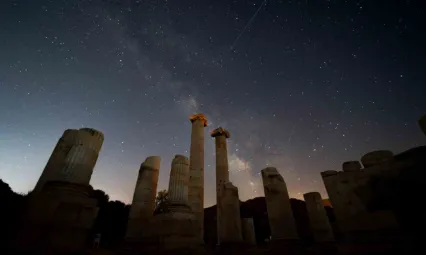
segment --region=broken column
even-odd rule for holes
[[[56,146],[34,190],[28,198],[28,204],[20,223],[20,233],[14,242],[18,249],[27,249],[41,253],[49,252],[55,254],[59,252],[80,252],[84,247],[98,213],[98,202],[94,195],[93,189],[89,184],[104,138],[101,132],[88,128],[77,130],[66,130]]]
[[[334,242],[334,237],[332,229],[326,212],[323,203],[320,193],[316,192],[304,193],[304,197],[312,231],[314,236],[315,243]]]
[[[129,215],[127,231],[126,236],[129,237],[139,236],[144,232],[143,228],[147,229],[150,226],[146,226],[148,221],[153,215],[155,207],[155,203],[157,188],[160,164],[161,158],[158,156],[150,156],[142,163],[139,171],[132,202]]]
[[[219,196],[221,197],[219,206],[220,210],[221,218],[221,222],[218,234],[220,242],[220,244],[231,244],[238,243],[242,242],[242,234],[240,212],[240,205],[238,192],[238,188],[234,186],[231,182],[227,182],[221,185],[220,192]]]
[[[244,242],[251,245],[256,245],[256,238],[255,234],[254,223],[253,218],[242,218],[241,220],[242,234]]]
[[[100,152],[104,139],[104,135],[100,132],[91,128],[83,128],[78,130],[72,129],[67,129],[59,140],[47,164],[34,189],[33,194],[39,193],[46,182],[50,181],[60,181],[89,185],[90,180]]]
[[[422,116],[419,120],[419,124],[422,131],[426,136],[426,115]]]
[[[217,233],[223,233],[220,229],[221,229],[223,224],[222,219],[222,214],[223,208],[219,208],[223,205],[220,201],[221,197],[220,196],[220,190],[222,186],[229,181],[228,156],[227,158],[227,143],[226,139],[230,137],[229,132],[221,127],[219,127],[211,132],[211,136],[215,138],[216,156],[216,188],[217,208],[216,206],[217,212]],[[221,238],[219,234],[217,235],[219,244],[220,244]]]
[[[189,161],[187,157],[180,155],[176,155],[172,162],[170,174],[168,194],[169,200],[169,209],[173,211],[174,210],[183,211],[181,210],[190,211],[188,203],[188,193],[189,171]]]
[[[345,172],[355,172],[361,170],[362,167],[360,162],[358,161],[347,161],[342,164],[342,170]]]
[[[89,128],[83,128],[78,131],[78,135],[76,137],[76,143],[71,149],[65,159],[65,165],[61,170],[58,177],[64,181],[86,185],[89,185],[90,180],[100,152],[104,139],[104,137],[102,133],[96,130]]]
[[[192,123],[191,142],[190,149],[190,160],[189,173],[190,175],[188,191],[188,198],[191,209],[193,211],[198,222],[200,236],[203,237],[204,233],[203,227],[204,225],[204,156],[204,129],[208,124],[207,118],[202,114],[191,115],[190,120]]]
[[[155,250],[155,254],[163,252],[172,252],[178,254],[182,252],[194,254],[201,254],[203,241],[200,235],[199,224],[188,203],[189,162],[187,157],[180,155],[176,155],[172,161],[170,174],[168,195],[169,202],[164,213],[157,214],[150,220],[151,228],[148,240],[160,240],[158,242],[145,245],[145,249],[150,247]],[[142,250],[140,253],[144,254],[147,252]]]
[[[62,169],[65,163],[65,159],[67,155],[71,149],[76,143],[76,137],[79,131],[75,129],[66,129],[58,141],[39,179],[34,189],[32,194],[39,193],[46,182],[54,180],[60,169]]]
[[[373,151],[366,154],[361,157],[361,161],[365,169],[376,165],[382,164],[382,163],[392,159],[394,155],[393,152],[386,150],[376,150],[378,151]]]
[[[282,176],[280,175],[275,167],[267,167],[261,171],[267,208],[269,222],[271,233],[272,241],[295,241],[299,240],[295,222],[286,185]]]

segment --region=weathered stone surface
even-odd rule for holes
[[[229,132],[223,128],[219,127],[211,132],[211,136],[215,138],[216,160],[216,187],[217,211],[217,220],[216,218],[217,226],[217,233],[222,233],[221,228],[226,228],[226,226],[221,226],[223,225],[222,214],[221,214],[223,210],[221,200],[221,188],[225,183],[229,182],[229,171],[227,149],[227,143],[226,139],[230,137]],[[222,236],[218,235],[218,244],[222,243],[221,242],[221,237]]]
[[[22,221],[20,234],[17,239],[15,245],[16,250],[37,252],[36,253],[49,251],[55,254],[64,254],[67,252],[74,252],[82,250],[85,243],[89,235],[98,212],[97,200],[91,197],[92,190],[89,186],[62,182],[47,182],[37,196],[31,196],[26,215]]]
[[[129,219],[128,223],[126,236],[128,237],[139,236],[147,227],[147,220],[153,216],[153,212],[155,208],[155,200],[156,196],[159,172],[161,158],[158,156],[150,156],[142,163],[139,171],[129,215]]]
[[[364,167],[364,168],[368,168],[374,166],[374,165],[378,165],[388,160],[390,160],[392,159],[394,155],[391,151],[385,150],[376,150],[378,151],[373,151],[368,153],[363,156],[362,155],[361,161]]]
[[[199,235],[198,222],[192,213],[170,212],[169,213],[159,214],[149,219],[149,226],[148,231],[144,231],[142,238],[138,241],[140,246],[138,250],[144,254],[151,253],[156,254],[170,251],[179,254],[183,251],[202,251],[203,246],[203,242]]]
[[[102,133],[93,129],[87,128],[83,128],[79,130],[71,129],[66,130],[58,142],[48,162],[33,191],[34,194],[40,192],[46,182],[51,181],[63,181],[88,185],[100,151],[103,143],[104,137]]]
[[[345,231],[351,227],[347,225],[348,220],[354,215],[365,212],[366,208],[360,199],[353,190],[356,188],[358,183],[364,178],[365,174],[363,171],[355,172],[340,172],[334,171],[334,174],[327,174],[332,172],[329,170],[321,173],[326,190],[334,210],[339,227],[341,231]]]
[[[59,174],[59,180],[64,181],[86,185],[89,185],[90,180],[100,152],[104,139],[104,137],[102,133],[96,130],[88,128],[83,128],[78,131],[76,138],[76,142],[71,149],[67,155],[65,159],[65,165],[61,170]]]
[[[326,242],[334,242],[334,237],[333,233],[328,217],[326,213],[320,193],[316,192],[312,192],[304,194],[304,198],[309,217],[311,227],[314,237],[315,242],[319,243]]]
[[[253,218],[242,218],[241,221],[242,230],[242,234],[244,242],[250,245],[256,245],[256,238],[255,234],[254,223]]]
[[[290,203],[290,201],[286,185],[282,176],[280,175],[275,167],[268,167],[261,171],[267,208],[272,240],[297,240],[299,239]]]
[[[342,170],[345,172],[350,172],[357,171],[361,170],[362,167],[360,162],[358,161],[347,161],[342,164]]]
[[[189,170],[190,174],[188,194],[188,199],[190,206],[196,217],[199,224],[199,231],[201,238],[203,235],[203,225],[204,219],[203,215],[204,211],[204,129],[208,124],[207,118],[202,114],[191,115],[190,120],[192,123],[191,141],[190,150],[190,163]]]
[[[240,212],[240,205],[238,193],[238,189],[231,182],[227,182],[221,186],[220,192],[219,196],[221,197],[220,202],[220,206],[217,207],[220,208],[221,222],[218,235],[220,239],[220,244],[227,243],[238,243],[242,242],[242,234]]]
[[[176,155],[172,162],[170,174],[168,194],[169,198],[169,203],[172,205],[183,205],[188,206],[188,196],[189,174],[189,160],[184,156],[180,155]]]

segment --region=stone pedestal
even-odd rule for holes
[[[190,148],[190,174],[188,194],[188,198],[191,209],[194,213],[197,221],[199,225],[199,233],[202,239],[204,233],[203,229],[204,223],[204,129],[208,124],[207,118],[202,114],[197,114],[190,117],[190,121],[192,122],[191,143]]]
[[[126,237],[136,237],[141,235],[144,230],[148,228],[148,219],[152,217],[155,207],[155,200],[156,196],[159,172],[161,158],[158,156],[150,156],[141,164],[131,206],[129,216]]]
[[[271,231],[272,242],[289,243],[293,243],[299,239],[294,218],[286,185],[283,178],[274,167],[269,167],[262,170],[261,172],[267,208],[269,223]]]
[[[314,236],[315,243],[321,243],[334,242],[334,237],[332,229],[327,215],[324,207],[320,193],[316,192],[304,193],[304,197],[312,231]]]
[[[131,250],[128,254],[203,254],[204,252],[203,240],[199,236],[198,222],[192,213],[170,212],[169,213],[159,214],[149,219],[149,229],[143,232],[142,238],[139,240],[134,240]],[[127,246],[129,247],[129,241]]]
[[[241,219],[242,233],[243,239],[246,244],[251,245],[256,245],[256,239],[254,225],[253,218],[243,218]]]
[[[238,189],[230,182],[226,182],[228,183],[223,184],[220,190],[220,206],[218,206],[221,210],[220,214],[221,214],[220,232],[218,235],[220,238],[220,245],[227,243],[243,243],[242,234],[240,212],[240,205],[238,193]]]
[[[46,182],[40,193],[31,196],[28,206],[26,215],[22,221],[20,233],[14,244],[15,251],[30,251],[33,253],[46,254],[51,251],[54,254],[65,254],[68,252],[75,252],[83,250],[85,243],[90,240],[90,232],[98,213],[97,200],[91,197],[92,190],[89,186],[62,182],[53,182]]]

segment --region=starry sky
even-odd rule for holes
[[[0,4],[0,178],[9,183],[16,192],[27,192],[33,188],[59,138],[65,129],[87,127],[98,129],[105,134],[105,141],[91,181],[94,187],[106,191],[112,199],[131,202],[139,166],[148,155],[162,156],[159,189],[167,188],[171,160],[175,154],[189,155],[191,125],[189,115],[203,112],[211,123],[205,130],[205,207],[215,203],[214,182],[215,174],[214,141],[208,133],[220,125],[231,133],[228,145],[231,179],[238,188],[242,200],[264,195],[259,171],[266,166],[276,166],[285,179],[291,197],[302,198],[305,192],[318,191],[327,196],[320,175],[321,170],[340,169],[343,161],[359,159],[364,153],[378,149],[389,149],[397,153],[425,143],[425,138],[417,124],[418,117],[426,113],[426,81],[425,70],[426,48],[425,5],[422,1],[394,0],[303,0],[299,1],[259,0],[236,1],[226,0],[139,0],[50,0],[2,0]]]

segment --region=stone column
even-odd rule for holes
[[[256,239],[254,225],[253,218],[242,218],[241,221],[242,228],[242,232],[243,240],[248,244],[252,245],[256,245]]]
[[[334,237],[332,229],[326,212],[323,203],[320,193],[316,192],[304,193],[304,197],[312,231],[313,231],[314,237],[315,242],[319,243],[330,242],[334,242]]]
[[[422,116],[419,120],[419,124],[422,131],[426,136],[426,115]]]
[[[230,137],[229,132],[221,127],[219,127],[211,132],[211,136],[215,138],[216,154],[216,189],[217,207],[216,205],[217,211],[217,233],[221,233],[222,216],[221,213],[224,209],[219,207],[222,205],[220,201],[221,197],[220,196],[220,189],[224,183],[229,182],[229,173],[227,151],[227,143],[226,139]],[[221,239],[219,234],[217,235],[218,241],[219,245]]]
[[[280,175],[275,167],[267,167],[261,171],[267,208],[269,223],[271,231],[272,241],[295,241],[299,239],[294,218],[286,185],[282,176]]]
[[[78,184],[89,185],[92,174],[98,158],[99,153],[101,149],[104,139],[104,135],[100,132],[96,130],[88,128],[84,128],[79,130],[77,136],[75,137],[76,143],[71,149],[64,160],[65,162],[64,166],[61,170],[57,178],[59,180]]]
[[[188,193],[189,171],[189,161],[187,157],[180,155],[176,155],[172,162],[170,174],[168,194],[169,200],[170,205],[183,205],[187,206],[188,202]]]
[[[33,190],[33,194],[39,193],[46,182],[56,180],[58,175],[60,171],[64,166],[67,155],[71,149],[76,143],[76,137],[78,133],[78,130],[72,129],[68,129],[64,131],[62,136],[58,141],[44,169],[36,185]]]
[[[220,232],[218,233],[220,244],[233,243],[238,243],[242,242],[242,231],[241,227],[240,206],[239,198],[238,193],[238,189],[230,182],[221,185],[220,194],[220,206],[218,206],[221,210],[221,224],[219,230]]]
[[[141,165],[138,176],[131,206],[129,215],[127,233],[126,235],[129,237],[139,234],[144,226],[153,215],[155,207],[155,203],[157,188],[160,164],[161,158],[158,156],[151,156],[146,158],[146,159]]]
[[[203,238],[204,234],[204,229],[203,231],[204,223],[204,155],[204,129],[208,124],[207,118],[202,114],[197,114],[190,117],[190,121],[192,122],[191,143],[190,148],[190,162],[189,171],[190,175],[188,193],[188,198],[190,206],[195,215],[198,222],[199,228],[200,237]]]

